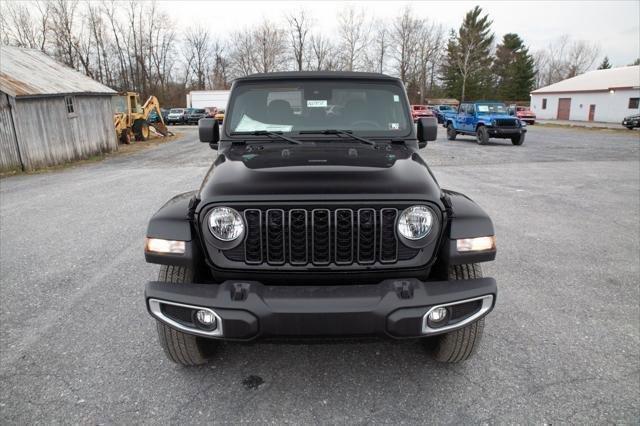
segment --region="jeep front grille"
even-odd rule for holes
[[[399,210],[395,208],[364,208],[356,209],[335,207],[307,209],[300,208],[282,209],[259,209],[249,208],[242,211],[247,228],[244,242],[236,248],[225,251],[225,256],[232,261],[241,262],[251,265],[265,264],[274,266],[283,265],[299,266],[358,265],[370,265],[376,263],[390,264],[415,257],[419,251],[402,245],[398,240],[395,230]]]
[[[515,119],[511,119],[507,118],[505,119],[496,119],[495,122],[497,127],[508,128],[513,128],[518,127]]]

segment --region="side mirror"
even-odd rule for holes
[[[437,119],[434,117],[425,117],[419,119],[417,123],[417,136],[419,148],[423,148],[426,147],[428,141],[435,141],[437,138]]]
[[[210,118],[201,118],[198,122],[199,138],[201,142],[205,143],[209,143],[212,149],[218,149],[218,143],[220,138],[220,134],[219,125],[216,119]]]

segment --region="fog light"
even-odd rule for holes
[[[196,319],[197,323],[207,329],[214,329],[216,326],[216,318],[212,311],[206,310],[198,310],[196,313]]]
[[[448,313],[447,309],[443,307],[438,307],[433,310],[429,315],[429,319],[434,322],[439,322],[443,321],[446,317]]]

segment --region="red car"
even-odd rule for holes
[[[536,116],[528,107],[519,106],[517,107],[516,108],[516,116],[521,120],[527,123],[532,125],[535,124]]]
[[[411,112],[414,123],[417,119],[427,117],[435,117],[434,113],[425,105],[411,105]]]

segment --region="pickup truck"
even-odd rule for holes
[[[495,138],[510,139],[513,145],[521,146],[524,143],[526,131],[526,125],[519,119],[510,115],[506,106],[502,102],[488,101],[463,102],[459,108],[457,114],[447,116],[443,124],[447,131],[447,138],[450,140],[455,140],[458,134],[475,136],[478,144],[482,145],[487,144],[490,138]]]

